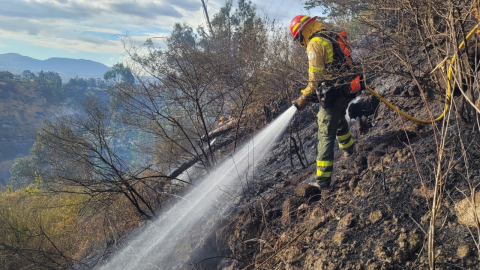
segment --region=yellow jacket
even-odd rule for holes
[[[309,77],[308,84],[305,89],[301,91],[304,96],[315,96],[319,83],[325,79],[325,76],[324,72],[325,68],[325,64],[331,63],[333,60],[333,48],[331,43],[329,40],[318,37],[310,38],[313,34],[323,29],[322,24],[316,21],[312,21],[306,25],[302,33],[304,40],[305,44],[301,45],[306,46],[306,50],[308,58],[309,64],[309,71],[308,69]]]

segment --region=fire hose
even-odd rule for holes
[[[450,99],[451,95],[451,85],[452,67],[455,61],[456,55],[454,55],[451,60],[451,64],[448,70],[447,76],[448,78],[447,85],[446,98],[445,107],[441,115],[436,118],[432,120],[425,120],[416,118],[406,113],[388,101],[375,91],[375,90],[368,86],[366,86],[366,90],[372,94],[379,99],[394,111],[398,113],[402,116],[412,121],[423,124],[428,124],[433,122],[437,122],[443,119],[445,115],[449,108]],[[458,49],[461,50],[465,46],[465,42],[473,35],[478,28],[480,24],[477,24],[470,32],[466,37],[464,41],[459,45]]]

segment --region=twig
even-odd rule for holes
[[[381,157],[380,161],[381,160],[382,169],[383,185],[384,192],[387,193],[386,184],[385,174],[384,169],[383,159]]]
[[[411,219],[421,230],[425,235],[428,235],[426,231],[425,231],[421,225],[422,224],[420,224],[412,217],[410,213],[408,214]]]
[[[309,164],[305,151],[303,145],[300,135],[300,132],[299,131],[301,127],[300,125],[300,121],[298,121],[298,128],[296,130],[297,136],[299,141],[300,147],[301,152],[302,152],[305,159],[305,163],[308,164]]]
[[[263,265],[272,258],[274,257],[281,252],[287,247],[295,241],[308,230],[306,229],[305,229],[294,238],[286,244],[280,249],[276,252],[266,259],[261,263],[257,266],[257,268],[261,267]],[[244,268],[242,269],[244,270],[248,269],[250,267],[255,265],[255,263],[253,263]]]
[[[48,236],[45,231],[44,231],[42,226],[39,226],[39,228],[41,232],[43,235],[55,249],[59,254],[67,263],[71,269],[75,269],[74,268],[70,261],[70,258],[66,257],[63,253],[55,244]]]
[[[299,149],[297,145],[296,141],[292,136],[291,139],[293,142],[294,147],[297,155],[302,166],[302,168],[304,168],[305,170],[306,167],[299,152]]]

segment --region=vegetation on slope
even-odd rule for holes
[[[307,6],[323,5],[331,13],[326,25],[335,22],[334,27],[351,29],[357,61],[361,62],[368,84],[373,85],[382,93],[400,95],[393,98],[412,114],[429,119],[443,109],[443,101],[449,102],[452,109],[443,122],[424,127],[404,125],[402,118],[380,106],[372,116],[357,115],[358,135],[362,134],[353,170],[342,173],[338,166],[348,166],[349,162],[337,163],[338,176],[332,190],[323,191],[316,200],[308,199],[312,193],[298,182],[308,181],[307,175],[294,176],[301,168],[292,164],[302,156],[290,157],[290,150],[270,160],[271,173],[266,184],[254,179],[245,187],[246,200],[253,203],[239,207],[240,220],[237,215],[222,229],[214,248],[237,260],[222,262],[219,267],[281,269],[358,268],[351,259],[371,258],[359,268],[428,267],[433,270],[437,264],[470,267],[478,265],[476,256],[467,257],[467,264],[451,257],[455,248],[448,246],[455,230],[465,232],[465,228],[457,224],[445,199],[449,195],[456,204],[461,196],[473,199],[479,179],[470,169],[478,157],[473,152],[479,129],[478,50],[478,34],[468,41],[465,49],[457,49],[469,30],[479,22],[478,1],[449,2],[432,0],[416,1],[322,1],[307,1]],[[195,175],[184,178],[171,173],[187,162],[198,162],[207,170],[216,164],[223,153],[213,137],[221,119],[227,119],[234,134],[228,149],[233,150],[246,138],[288,107],[306,81],[307,66],[304,49],[294,44],[288,32],[258,17],[251,2],[239,1],[237,9],[228,0],[219,13],[214,15],[209,30],[177,24],[162,50],[155,40],[147,40],[143,46],[135,46],[124,40],[130,59],[129,67],[119,65],[105,77],[111,79],[107,88],[112,100],[107,102],[91,98],[82,103],[77,114],[64,116],[46,125],[37,135],[38,162],[30,171],[42,180],[33,193],[20,190],[5,192],[1,201],[5,214],[0,250],[3,265],[8,269],[32,264],[40,268],[92,267],[86,256],[113,246],[131,229],[161,213],[163,208],[181,197],[184,187],[194,183]],[[310,153],[315,151],[314,125],[294,132],[310,132],[304,134]],[[446,69],[453,68],[452,84],[455,95],[447,101],[444,95],[447,83]],[[275,159],[282,161],[283,168],[290,161],[292,171],[275,171]],[[461,242],[472,250],[479,250],[476,234],[474,238]],[[367,249],[377,236],[381,241],[374,251]],[[311,159],[302,161],[302,169],[314,171],[309,166]],[[370,227],[382,221],[382,233]],[[272,175],[285,178],[277,187]],[[37,217],[38,212],[52,217],[44,220]],[[73,231],[71,238],[55,238]],[[263,191],[270,197],[254,198]],[[127,68],[135,77],[135,81],[125,72]],[[94,233],[76,234],[94,228]],[[461,164],[455,175],[455,161]],[[454,54],[458,61],[449,64]],[[417,156],[428,162],[418,162]]]
[[[55,115],[72,114],[75,110],[75,101],[84,99],[88,95],[96,95],[105,100],[108,95],[100,91],[101,87],[105,88],[106,84],[103,80],[95,79],[72,78],[64,85],[59,74],[51,71],[41,71],[36,74],[26,69],[21,74],[15,75],[7,71],[0,72],[0,119],[2,126],[0,133],[0,186],[9,185],[16,189],[26,187],[29,183],[33,183],[33,177],[37,161],[28,156],[28,150],[34,143],[34,133],[42,127],[44,121],[51,121]],[[39,147],[34,146],[30,152],[38,151]]]

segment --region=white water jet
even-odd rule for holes
[[[254,178],[254,169],[270,151],[275,142],[277,142],[297,110],[293,106],[285,112],[255,136],[233,155],[217,166],[208,174],[180,201],[164,214],[144,228],[144,230],[136,236],[121,250],[116,254],[104,265],[99,268],[106,270],[121,269],[130,270],[171,269],[191,269],[194,262],[188,260],[191,253],[212,233],[210,229],[215,225],[215,221],[227,214],[234,204],[235,199],[239,196],[246,177],[259,181]]]

